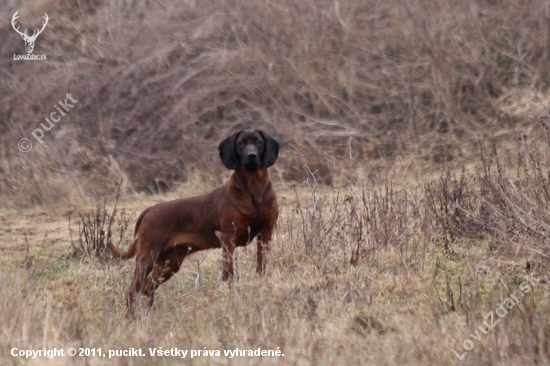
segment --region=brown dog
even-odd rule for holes
[[[192,253],[203,250],[222,247],[223,253],[223,280],[231,280],[233,276],[233,254],[235,246],[245,246],[258,236],[257,249],[257,272],[261,275],[264,271],[264,254],[269,251],[269,244],[278,215],[276,195],[268,176],[267,167],[272,166],[278,157],[279,143],[262,131],[246,130],[234,134],[222,141],[218,147],[220,159],[226,168],[234,171],[227,183],[208,194],[161,203],[145,209],[137,219],[134,235],[135,239],[127,251],[122,252],[109,241],[108,245],[111,251],[120,259],[128,259],[136,256],[135,275],[126,295],[127,315],[133,315],[133,303],[135,295],[140,292],[150,298],[149,304],[153,305],[155,289],[178,271],[184,258]]]

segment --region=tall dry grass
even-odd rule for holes
[[[15,260],[0,280],[0,356],[16,365],[26,361],[9,356],[12,348],[31,349],[62,347],[115,349],[142,348],[148,356],[141,358],[59,358],[51,361],[56,364],[158,363],[215,364],[365,364],[450,365],[460,362],[455,354],[465,354],[463,364],[506,365],[546,364],[550,362],[550,324],[548,320],[548,262],[549,176],[545,150],[526,137],[520,144],[516,172],[502,170],[498,153],[484,152],[480,166],[453,172],[444,167],[439,178],[412,186],[389,182],[377,188],[355,184],[327,189],[312,176],[306,188],[277,186],[282,207],[265,278],[256,277],[254,245],[236,252],[236,279],[231,286],[220,280],[221,257],[216,250],[189,257],[179,274],[158,290],[155,308],[150,311],[142,301],[135,321],[124,320],[124,292],[132,275],[133,263],[102,260],[90,255],[74,256],[69,244],[46,247],[47,241],[23,256],[7,251]],[[285,356],[278,358],[241,358],[231,361],[222,356],[177,360],[173,357],[157,358],[148,355],[148,348],[203,350],[268,349],[281,349]],[[497,317],[495,311],[511,294],[520,295],[527,275],[537,280],[504,318]],[[501,321],[488,331],[488,312]],[[472,341],[473,349],[463,348],[466,340]],[[121,200],[120,208],[130,204]],[[98,207],[89,212],[96,215]]]
[[[37,204],[65,199],[66,195],[90,197],[115,189],[112,183],[124,176],[130,189],[154,192],[158,182],[186,181],[190,174],[207,171],[209,177],[221,171],[213,145],[232,130],[251,127],[267,129],[287,147],[277,167],[283,179],[302,181],[307,175],[303,165],[320,172],[319,178],[329,183],[352,165],[364,167],[366,177],[380,184],[379,174],[403,157],[413,158],[416,166],[475,156],[478,141],[494,140],[505,147],[516,132],[529,127],[527,115],[537,108],[529,88],[533,87],[547,101],[549,2],[541,0],[527,2],[455,1],[303,1],[162,1],[137,5],[128,0],[94,1],[45,0],[22,6],[11,1],[0,6],[2,57],[0,137],[0,194],[3,204]],[[24,53],[22,41],[9,25],[12,14],[19,9],[23,26],[32,28],[46,11],[51,21],[38,39],[35,54],[47,53],[48,62],[14,62],[10,55]],[[45,138],[46,149],[30,136],[68,91],[80,102]],[[28,136],[36,146],[26,155],[17,150],[17,141]]]

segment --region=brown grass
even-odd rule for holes
[[[432,164],[477,156],[477,142],[496,141],[501,148],[510,148],[514,136],[533,126],[527,117],[539,108],[528,88],[534,88],[546,104],[548,84],[548,27],[549,7],[546,1],[513,2],[425,0],[405,1],[283,1],[276,4],[268,1],[153,1],[137,7],[126,1],[88,1],[44,0],[25,6],[1,5],[1,32],[4,73],[0,74],[2,115],[0,119],[0,196],[3,204],[40,204],[77,196],[92,197],[114,190],[113,183],[125,176],[128,188],[155,193],[159,180],[169,183],[186,181],[195,172],[217,175],[223,170],[212,147],[231,130],[260,126],[280,140],[285,148],[276,172],[287,180],[301,181],[308,176],[302,167],[306,164],[327,184],[342,173],[355,174],[358,166],[370,181],[381,184],[380,174],[405,159],[415,171],[423,171],[426,160]],[[37,42],[35,54],[47,53],[49,62],[26,62],[10,60],[11,54],[24,52],[22,40],[9,26],[10,17],[19,8],[22,26],[32,28],[46,11],[51,20]],[[29,135],[53,110],[53,105],[71,92],[79,103],[44,138],[46,149]],[[23,136],[34,141],[34,149],[25,155],[15,147]]]
[[[54,363],[101,364],[110,362],[140,364],[181,362],[172,357],[149,357],[149,348],[193,350],[220,350],[222,357],[184,358],[183,363],[204,364],[395,364],[417,365],[458,363],[453,351],[463,354],[463,341],[471,340],[474,348],[464,357],[465,364],[546,364],[550,362],[550,329],[547,298],[549,197],[548,168],[540,158],[541,150],[526,139],[520,149],[529,159],[520,158],[514,177],[498,167],[498,155],[486,154],[477,174],[466,169],[455,173],[443,169],[439,178],[410,188],[389,182],[375,189],[352,184],[331,190],[310,179],[306,188],[276,184],[281,203],[281,213],[265,278],[255,276],[254,246],[237,251],[235,284],[228,285],[220,280],[221,259],[218,250],[192,256],[176,277],[159,289],[155,308],[150,312],[142,302],[137,321],[124,320],[123,296],[133,271],[132,262],[103,261],[89,255],[73,256],[63,212],[31,211],[33,219],[16,227],[20,219],[3,212],[0,220],[15,228],[4,233],[7,244],[0,289],[4,301],[0,303],[0,355],[16,364],[24,361],[10,357],[11,348],[34,349],[61,347],[116,349],[142,348],[147,355],[142,358],[58,358]],[[527,274],[540,280],[494,328],[487,332],[486,315],[512,294],[519,295]],[[222,350],[247,349],[278,349],[285,354],[280,358],[241,357],[230,362]],[[146,207],[141,196],[127,195],[118,205],[124,209],[139,211]],[[173,197],[196,194],[198,189],[190,184],[167,197],[146,198],[149,204]],[[89,211],[96,216],[98,207]]]

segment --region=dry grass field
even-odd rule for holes
[[[550,136],[549,89],[550,1],[371,0],[333,1],[206,0],[196,1],[8,0],[0,5],[0,359],[2,365],[456,365],[550,365],[549,247],[550,243]],[[129,246],[137,214],[156,203],[209,191],[229,178],[217,156],[217,143],[231,132],[244,128],[263,128],[282,143],[280,158],[269,172],[281,207],[265,277],[255,275],[255,245],[236,250],[236,277],[232,285],[221,281],[221,253],[217,249],[190,256],[178,274],[158,289],[152,311],[139,301],[135,320],[125,319],[124,295],[134,271],[134,261],[120,262],[102,252],[109,227],[121,247]],[[37,29],[44,12],[49,15],[49,24],[37,40],[34,54],[47,54],[48,61],[14,61],[13,54],[25,54],[24,44],[9,22],[18,9],[22,28]],[[79,102],[45,135],[43,146],[30,135],[69,92]],[[65,356],[29,358],[17,355],[20,350],[50,350],[63,348]],[[19,151],[17,142],[25,136],[34,143],[31,152]],[[281,353],[277,356],[254,356],[258,349]],[[77,356],[67,356],[69,348],[77,349]],[[121,193],[117,200],[117,183],[122,180]],[[118,350],[132,355],[108,355]]]
[[[223,364],[315,364],[428,365],[432,364],[509,365],[550,363],[550,333],[547,249],[550,217],[547,175],[538,175],[536,156],[522,164],[517,177],[508,177],[490,156],[479,171],[441,172],[441,178],[423,183],[389,184],[372,189],[358,184],[331,188],[318,186],[312,178],[305,187],[288,184],[274,184],[280,196],[281,213],[266,276],[260,279],[255,273],[255,249],[237,250],[236,280],[231,286],[221,281],[221,253],[215,250],[191,256],[176,277],[158,289],[155,308],[150,311],[141,303],[136,321],[125,320],[123,297],[133,272],[133,262],[118,263],[74,250],[71,240],[78,249],[78,213],[66,208],[3,209],[0,213],[2,232],[0,326],[0,355],[7,364]],[[69,357],[27,360],[10,356],[12,349],[100,348],[104,351],[143,348],[144,357]],[[125,193],[117,205],[128,215],[160,201],[200,193],[206,184],[191,182],[164,196]],[[281,350],[283,357],[224,357],[224,350]],[[202,352],[191,358],[149,356],[150,348],[189,350]],[[83,216],[105,212],[101,206],[78,209]],[[118,214],[113,227],[115,234],[124,221]],[[220,356],[203,355],[205,350],[220,351]],[[110,216],[112,202],[105,209]],[[71,215],[71,232],[67,219]],[[509,303],[515,297],[519,303]]]

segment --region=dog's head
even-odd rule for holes
[[[225,167],[231,170],[236,169],[239,165],[248,170],[256,170],[263,167],[269,167],[273,165],[277,159],[280,146],[277,141],[264,132],[257,130],[243,130],[228,137],[219,144],[218,148],[220,158]]]

